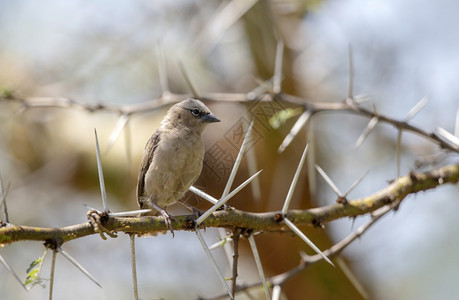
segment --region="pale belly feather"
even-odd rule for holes
[[[182,198],[191,185],[197,180],[201,172],[204,153],[204,147],[200,136],[187,136],[186,142],[179,138],[170,139],[167,148],[164,144],[156,149],[152,163],[146,174],[145,189],[148,195],[153,195],[152,200],[159,206],[164,208],[175,203]]]

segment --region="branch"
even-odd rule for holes
[[[417,127],[409,124],[406,120],[400,121],[394,119],[388,116],[385,116],[357,105],[353,102],[345,101],[341,102],[319,103],[315,103],[309,102],[299,97],[286,94],[282,94],[277,97],[289,103],[293,103],[304,106],[305,110],[309,111],[313,114],[321,112],[336,111],[345,111],[359,114],[360,115],[365,116],[371,119],[375,117],[378,118],[378,122],[388,123],[401,130],[409,131],[425,138],[438,144],[441,148],[450,150],[454,152],[459,152],[459,148],[455,145],[444,141],[438,134],[433,132],[431,133]]]
[[[339,111],[355,113],[370,118],[378,117],[378,122],[388,123],[400,130],[412,132],[438,144],[442,148],[458,153],[459,146],[444,140],[441,136],[434,132],[428,132],[410,124],[405,120],[400,121],[387,116],[381,115],[371,110],[365,109],[352,100],[347,99],[337,102],[315,102],[299,97],[283,93],[273,93],[273,91],[265,91],[254,98],[250,93],[208,93],[201,96],[201,100],[232,102],[241,103],[257,101],[270,101],[279,100],[301,106],[312,115],[321,112]],[[35,108],[73,108],[83,110],[90,112],[101,111],[108,111],[128,116],[133,114],[151,111],[167,105],[171,105],[177,103],[190,96],[189,94],[180,94],[169,93],[161,97],[137,104],[117,105],[102,103],[93,104],[85,103],[64,97],[29,97],[23,98],[17,97],[13,94],[4,95],[0,95],[0,101],[9,102],[15,102],[20,104],[23,110]]]
[[[321,226],[325,223],[344,217],[354,217],[372,212],[386,205],[401,201],[411,194],[432,189],[447,183],[457,183],[459,179],[459,164],[447,166],[427,172],[421,173],[410,172],[408,175],[400,177],[383,189],[367,197],[351,200],[346,204],[337,203],[326,206],[304,210],[289,210],[285,216],[297,225]],[[246,228],[253,231],[272,232],[289,232],[288,228],[282,221],[282,215],[281,211],[262,213],[256,213],[246,212],[235,209],[214,212],[206,221],[206,227]],[[96,233],[90,221],[80,224],[59,228],[45,228],[7,224],[0,228],[0,243],[5,244],[23,240],[45,241],[50,240],[61,240],[65,242]],[[142,235],[153,232],[169,231],[162,217],[146,217],[112,217],[102,220],[103,226],[109,230]],[[172,224],[175,230],[194,230],[195,215],[174,216]]]
[[[372,215],[372,219],[367,223],[358,228],[357,230],[346,237],[342,240],[323,252],[330,258],[334,258],[340,255],[341,252],[351,243],[356,239],[359,238],[373,225],[383,216],[401,203],[398,201],[390,205],[384,207],[380,209]],[[280,274],[278,274],[267,279],[267,280],[273,287],[281,286],[297,274],[313,264],[323,260],[322,255],[318,254],[310,256],[302,252],[300,254],[302,259],[298,265]],[[263,282],[253,282],[253,283],[238,285],[236,291],[237,292],[245,291],[251,288],[260,286],[264,284]],[[224,298],[225,294],[223,294],[207,298],[199,298],[201,299],[212,300]]]

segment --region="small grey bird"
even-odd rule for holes
[[[137,187],[137,201],[141,209],[148,208],[153,208],[161,213],[173,234],[170,218],[165,209],[180,200],[191,186],[198,178],[202,170],[204,154],[204,147],[201,135],[208,124],[214,122],[221,122],[200,100],[189,98],[170,108],[158,128],[147,142],[140,165]]]

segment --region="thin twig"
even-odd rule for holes
[[[238,274],[238,268],[239,248],[239,244],[241,229],[236,227],[233,231],[233,246],[234,252],[233,257],[232,278],[232,294],[235,295],[237,278]]]

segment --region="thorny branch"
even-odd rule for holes
[[[339,255],[349,244],[359,237],[380,218],[402,202],[408,195],[434,188],[445,183],[455,183],[459,181],[459,163],[423,173],[410,173],[393,181],[389,186],[367,197],[337,203],[307,210],[283,210],[278,212],[252,213],[237,210],[233,208],[212,213],[206,220],[206,226],[235,229],[253,233],[270,232],[291,232],[282,220],[286,218],[296,225],[308,225],[322,228],[325,223],[344,217],[353,217],[371,213],[372,220],[347,237],[330,248],[313,256],[302,255],[302,260],[299,265],[284,273],[274,276],[263,282],[248,286],[237,286],[237,241],[235,245],[232,294],[228,289],[229,295],[234,295],[236,291],[242,291],[254,286],[264,284],[268,299],[269,297],[267,282],[279,290],[284,282],[313,263]],[[320,112],[349,112],[368,117],[373,127],[379,122],[391,124],[399,131],[398,143],[400,143],[402,131],[409,131],[436,143],[440,148],[454,152],[459,152],[459,143],[456,137],[443,130],[428,132],[408,123],[409,117],[401,121],[379,114],[375,109],[369,110],[353,99],[351,87],[347,98],[342,102],[315,103],[302,98],[282,93],[277,82],[273,89],[262,85],[252,92],[245,94],[209,94],[199,98],[206,100],[237,102],[264,101],[281,100],[298,106],[303,112],[288,137],[284,141],[279,149],[284,149],[313,115]],[[22,240],[60,241],[61,243],[92,234],[99,233],[103,237],[102,230],[116,238],[115,233],[120,231],[133,235],[142,235],[154,232],[163,232],[169,230],[161,217],[130,217],[110,216],[81,224],[59,228],[42,228],[14,225],[7,223],[0,223],[0,244],[7,244]],[[120,114],[119,129],[113,133],[111,139],[115,139],[133,114],[154,110],[162,106],[175,104],[188,96],[166,92],[158,99],[135,105],[84,104],[68,98],[50,97],[21,99],[12,94],[0,96],[0,101],[9,102],[20,105],[20,111],[35,108],[74,108],[90,112],[101,111],[108,111]],[[175,230],[195,230],[200,222],[196,220],[194,215],[176,216],[172,225]],[[225,191],[231,187],[232,180],[229,180]],[[245,153],[242,146],[239,155]],[[372,129],[368,125],[367,134]]]
[[[321,112],[329,112],[338,111],[355,113],[370,118],[377,118],[378,122],[388,123],[400,130],[408,131],[419,135],[437,144],[442,148],[455,152],[459,152],[459,145],[446,141],[438,134],[434,132],[429,132],[410,124],[405,120],[400,121],[365,108],[354,101],[350,97],[340,102],[314,102],[295,96],[283,93],[274,93],[265,89],[260,93],[210,93],[202,95],[201,99],[209,101],[238,102],[242,103],[253,101],[267,101],[280,100],[289,103],[301,106],[305,111],[309,111],[311,115]],[[7,97],[0,95],[0,101],[16,102],[25,110],[35,108],[73,108],[83,110],[90,112],[103,111],[110,111],[125,116],[130,116],[137,113],[151,111],[167,105],[172,105],[191,95],[169,93],[162,97],[138,104],[118,105],[113,105],[105,103],[90,104],[77,101],[70,98],[60,97],[33,97],[23,98],[15,97],[13,93]]]
[[[423,173],[412,172],[395,180],[387,187],[369,196],[353,200],[349,200],[347,204],[336,203],[326,206],[304,210],[289,210],[286,215],[288,219],[297,225],[321,226],[326,223],[344,217],[354,217],[376,211],[380,208],[405,199],[408,195],[428,190],[447,183],[457,183],[459,179],[459,164],[454,164]],[[206,227],[246,228],[255,231],[270,232],[289,231],[282,221],[282,215],[280,211],[275,212],[257,213],[246,212],[235,209],[214,212],[206,221]],[[41,241],[61,239],[65,242],[96,233],[90,222],[59,228],[44,228],[7,224],[0,229],[0,243],[5,244],[23,240],[32,240]],[[108,231],[132,233],[141,235],[146,233],[167,231],[168,229],[162,217],[154,217],[146,216],[141,218],[135,217],[110,217],[101,223]],[[175,230],[194,230],[194,215],[175,216],[172,225]]]
[[[395,207],[399,205],[401,200],[399,200],[389,205],[387,205],[377,210],[373,213],[370,221],[360,227],[354,232],[349,235],[342,240],[323,252],[327,257],[332,258],[339,256],[343,250],[355,240],[360,237],[373,225],[382,217],[389,212]],[[299,264],[293,268],[283,273],[271,277],[266,280],[273,286],[281,286],[291,278],[311,265],[323,259],[323,257],[319,254],[309,256],[304,253],[300,253],[301,257],[301,260]],[[238,285],[235,292],[239,292],[247,290],[251,288],[263,285],[263,282],[253,282],[255,283]],[[226,294],[223,294],[208,298],[202,298],[200,299],[213,300],[226,297]]]

